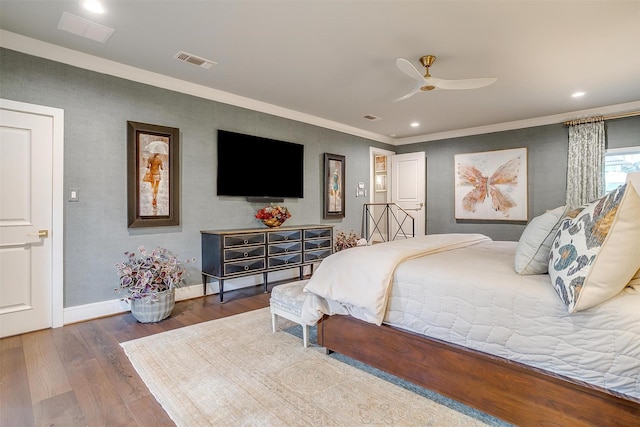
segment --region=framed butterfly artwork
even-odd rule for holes
[[[523,148],[510,149],[476,153],[455,154],[455,219],[493,220],[528,221],[527,162],[527,147]]]

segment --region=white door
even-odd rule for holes
[[[53,161],[55,126],[54,117],[7,107],[13,103],[3,101],[0,107],[0,338],[49,327],[53,324],[52,302],[53,298],[52,250],[53,200]]]
[[[392,230],[392,235],[402,236],[409,235],[415,230],[415,236],[425,235],[425,215],[426,209],[425,205],[426,195],[426,160],[424,151],[416,153],[408,153],[391,156],[391,202],[396,204],[414,218],[414,229],[410,220],[405,218],[405,214],[399,210],[396,212],[396,216],[401,224],[401,229],[393,221],[390,225]]]

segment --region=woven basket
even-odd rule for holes
[[[149,297],[138,299],[132,299],[130,303],[131,305],[131,312],[136,319],[141,323],[151,323],[158,322],[168,317],[171,313],[175,304],[175,289],[176,288],[158,293],[158,301],[151,301]]]

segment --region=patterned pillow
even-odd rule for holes
[[[597,201],[587,204],[575,219],[567,218],[562,220],[552,245],[549,257],[549,272],[554,288],[571,313],[586,309],[605,301],[619,293],[629,282],[640,266],[640,196],[638,192],[640,188],[640,173],[628,175],[628,182]],[[636,175],[632,181],[631,175]]]
[[[550,248],[561,221],[565,215],[567,210],[565,206],[561,206],[534,218],[529,222],[520,238],[516,249],[515,258],[515,269],[518,274],[525,275],[544,274],[548,272],[548,261]]]
[[[634,287],[636,286],[640,286],[640,268],[628,284],[628,286]]]

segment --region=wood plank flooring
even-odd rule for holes
[[[156,324],[139,324],[130,313],[127,313],[7,338],[0,340],[0,426],[139,426],[173,426],[174,424],[153,397],[130,363],[119,343],[149,335],[269,306],[269,294],[263,292],[263,285],[254,287],[225,292],[225,304],[219,304],[217,295],[213,295],[177,302],[170,318]]]

